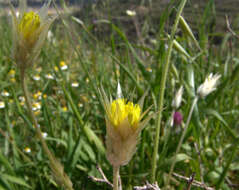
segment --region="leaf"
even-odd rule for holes
[[[94,143],[97,148],[97,151],[103,155],[105,154],[105,148],[102,142],[96,134],[90,129],[89,124],[88,124],[84,126],[84,130],[87,135],[88,138],[91,143]]]
[[[231,129],[227,123],[223,118],[216,110],[210,109],[206,109],[205,112],[206,113],[209,115],[211,115],[215,117],[224,124],[222,125],[229,134],[233,137],[235,141],[238,141],[238,138],[236,133]]]
[[[1,178],[5,179],[10,182],[20,185],[24,186],[30,189],[32,188],[21,178],[5,174],[0,174]]]
[[[7,157],[6,159],[0,150],[0,163],[2,163],[5,167],[7,170],[8,172],[9,170],[9,173],[14,175],[14,171],[10,163],[9,164]]]
[[[230,168],[230,170],[239,170],[239,162],[233,162],[235,163],[231,163]]]
[[[215,117],[225,125],[228,126],[227,122],[223,119],[223,118],[216,110],[210,109],[206,109],[205,112],[206,114],[211,115]]]
[[[175,163],[187,160],[190,160],[191,158],[191,157],[183,153],[180,153],[176,155],[176,158],[172,157],[167,161],[167,164],[172,164],[173,160],[176,159],[176,162]]]
[[[45,139],[48,141],[54,141],[62,145],[66,148],[67,148],[67,143],[63,140],[58,138],[48,137]]]

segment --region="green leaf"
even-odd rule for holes
[[[216,110],[210,109],[206,109],[205,112],[206,114],[211,115],[215,117],[225,125],[228,126],[227,122],[223,119],[223,118]]]
[[[14,175],[14,171],[12,167],[7,158],[3,155],[1,151],[0,152],[0,162],[4,167],[5,165],[5,167],[9,173]]]
[[[84,126],[84,130],[87,135],[87,138],[88,136],[90,142],[95,144],[96,148],[97,146],[97,151],[103,155],[105,154],[105,148],[102,142],[90,128],[89,124],[88,124]]]
[[[8,181],[16,184],[21,185],[30,189],[32,188],[21,178],[5,174],[0,174],[1,178],[6,179]]]

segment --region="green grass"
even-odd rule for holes
[[[116,96],[117,81],[120,82],[124,96],[128,99],[132,93],[134,102],[138,101],[145,91],[149,90],[145,100],[144,111],[152,104],[151,113],[157,113],[161,78],[167,52],[168,35],[175,17],[169,18],[178,10],[169,5],[168,9],[161,13],[160,25],[153,25],[149,15],[144,21],[140,20],[139,30],[144,43],[126,32],[128,27],[113,22],[104,22],[100,16],[94,20],[100,19],[94,25],[87,17],[82,25],[70,16],[59,16],[52,28],[54,40],[47,40],[38,59],[28,71],[28,88],[32,95],[39,91],[43,94],[41,99],[33,99],[41,104],[37,118],[42,131],[47,133],[46,141],[50,149],[62,164],[74,185],[74,189],[109,189],[108,185],[92,181],[87,176],[101,177],[97,169],[97,164],[101,167],[108,179],[112,181],[112,168],[105,156],[105,113],[99,99],[98,89],[101,85],[108,95]],[[221,36],[222,43],[214,46],[212,36],[218,31],[211,31],[209,19],[214,16],[211,12],[214,8],[213,0],[209,2],[202,18],[197,18],[199,23],[194,32],[198,34],[195,42],[180,24],[178,27],[175,38],[181,47],[173,46],[164,99],[157,161],[156,180],[162,189],[165,185],[175,151],[183,130],[180,126],[170,127],[168,123],[173,109],[171,105],[176,90],[182,85],[184,86],[183,103],[179,110],[182,114],[185,123],[197,89],[209,73],[218,73],[222,75],[218,89],[203,99],[199,100],[195,109],[180,152],[176,157],[177,161],[174,172],[188,177],[195,171],[195,180],[203,180],[207,186],[225,190],[234,188],[230,184],[239,184],[239,140],[238,118],[239,114],[238,78],[239,74],[238,40],[229,33]],[[7,97],[0,95],[0,101],[5,102],[5,108],[0,109],[1,148],[0,157],[0,189],[12,190],[29,189],[63,189],[57,185],[48,164],[49,162],[37,138],[25,105],[19,99],[23,92],[20,86],[19,72],[11,57],[11,28],[7,17],[2,17],[0,28],[0,92],[5,90],[11,94]],[[142,133],[137,147],[137,151],[128,165],[122,167],[120,172],[124,189],[130,189],[134,186],[138,186],[150,179],[157,117],[154,117]],[[184,190],[187,183],[174,176],[171,182],[171,189]],[[14,83],[8,73],[12,68],[16,71]],[[65,62],[68,66],[67,70],[61,70],[60,65],[61,60]],[[200,150],[200,158],[195,148],[194,143],[198,143]],[[48,79],[44,76],[50,73],[55,79]],[[33,79],[35,75],[41,76],[39,82]],[[79,83],[79,87],[72,87],[73,82]],[[27,147],[31,149],[30,154],[23,150]],[[154,30],[154,35],[149,35],[149,30]],[[191,189],[200,189],[193,186]],[[179,6],[174,2],[173,6]],[[105,7],[101,7],[103,13]]]

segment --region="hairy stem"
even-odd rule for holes
[[[155,178],[157,166],[157,158],[158,152],[159,140],[161,125],[161,119],[163,108],[164,99],[165,87],[168,74],[168,71],[170,66],[170,62],[173,45],[173,42],[174,38],[177,28],[179,22],[180,16],[187,1],[188,0],[181,0],[176,17],[175,22],[173,26],[171,36],[170,34],[169,47],[166,56],[166,62],[164,66],[163,66],[161,82],[160,87],[161,85],[160,91],[159,100],[158,114],[156,127],[156,131],[154,148],[152,161],[151,180],[152,184],[155,180]]]
[[[119,172],[120,166],[113,166],[113,190],[118,190],[119,188],[118,189],[119,185]]]
[[[29,114],[32,121],[38,137],[42,145],[43,149],[47,156],[50,161],[50,166],[55,176],[56,177],[61,179],[58,179],[59,183],[59,185],[63,185],[67,190],[73,190],[71,181],[69,180],[68,176],[64,173],[63,168],[61,165],[55,158],[49,149],[42,135],[42,133],[39,127],[38,128],[38,123],[33,111],[29,93],[27,87],[26,79],[25,74],[25,69],[20,69],[21,79],[21,83],[23,90],[24,95]]]

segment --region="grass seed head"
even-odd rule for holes
[[[198,87],[197,91],[198,95],[202,98],[205,97],[212,92],[216,90],[216,87],[218,83],[219,78],[220,80],[221,75],[217,74],[213,75],[211,72],[210,75],[205,79],[204,83],[203,83]]]

